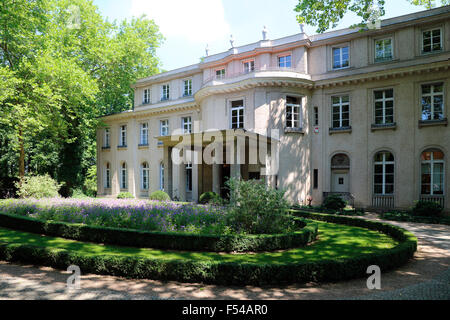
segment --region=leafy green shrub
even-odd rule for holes
[[[418,216],[425,216],[423,217],[432,216],[430,217],[438,216],[442,213],[443,209],[438,203],[430,201],[418,201],[413,209],[413,215]]]
[[[117,199],[134,199],[134,196],[129,192],[122,192],[117,195]]]
[[[338,195],[330,195],[324,200],[323,205],[324,208],[330,210],[334,210],[339,211],[343,210],[346,206],[346,202]]]
[[[89,167],[83,187],[83,194],[87,195],[89,197],[96,197],[97,193],[97,167],[98,166],[94,165],[90,167]]]
[[[53,179],[47,174],[42,176],[28,176],[23,179],[22,183],[18,182],[15,184],[18,189],[18,196],[21,198],[34,198],[38,199],[45,198],[50,198],[59,197],[58,192],[61,186]]]
[[[225,183],[229,190],[230,198],[227,205],[227,213],[226,215],[227,223],[236,233],[263,234],[289,233],[292,229],[292,220],[288,212],[289,204],[284,197],[285,191],[280,191],[269,187],[262,181],[252,180],[248,181],[244,181],[236,179],[230,179]]]
[[[220,201],[220,196],[217,194],[213,192],[204,192],[199,198],[199,203],[202,204],[214,204]]]
[[[159,190],[154,192],[149,196],[150,200],[157,201],[161,201],[166,202],[171,201],[171,199],[169,195],[165,192],[161,190]]]

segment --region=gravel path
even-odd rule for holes
[[[84,300],[89,299],[95,300],[128,299],[164,300],[171,299],[219,299],[223,300],[234,299],[242,300],[253,299],[313,300],[326,299],[383,299],[450,300],[450,226],[430,225],[399,222],[388,222],[403,227],[411,231],[419,238],[419,248],[414,259],[403,267],[395,271],[382,274],[382,290],[372,291],[366,288],[366,279],[360,279],[339,283],[298,285],[283,287],[228,287],[198,284],[185,284],[174,282],[166,282],[147,280],[132,280],[108,276],[90,275],[82,275],[81,290],[70,290],[65,287],[69,273],[44,267],[38,267],[0,262],[0,299],[18,299],[22,300],[41,299],[47,300],[56,299]],[[363,218],[375,219],[374,215]]]

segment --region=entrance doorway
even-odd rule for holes
[[[344,154],[337,154],[332,158],[331,165],[331,192],[336,193],[350,193],[350,160],[348,156]]]

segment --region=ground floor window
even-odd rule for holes
[[[110,163],[108,162],[105,167],[105,177],[104,186],[106,189],[110,189],[111,188],[111,184],[110,167]]]
[[[127,165],[126,163],[122,163],[121,168],[121,173],[120,186],[123,190],[127,189]]]
[[[390,195],[394,194],[394,173],[395,163],[394,156],[389,152],[380,152],[375,155],[374,162],[374,193],[377,195]]]
[[[445,172],[444,153],[439,150],[429,150],[422,153],[421,160],[421,195],[444,195],[444,170]]]
[[[141,189],[144,190],[148,190],[149,188],[149,166],[147,162],[143,162],[145,163],[141,164]]]
[[[191,192],[192,190],[192,164],[188,163],[190,164],[186,164],[186,191]]]
[[[165,176],[164,176],[165,174],[164,169],[165,171],[164,163],[160,163],[160,190],[164,190],[165,180]]]

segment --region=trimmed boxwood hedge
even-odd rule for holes
[[[37,219],[9,214],[0,213],[0,227],[10,228],[10,229],[80,241],[141,248],[150,248],[168,250],[221,252],[257,252],[292,249],[304,246],[316,239],[318,232],[318,225],[313,223],[307,225],[301,218],[294,218],[299,231],[287,234],[265,235],[204,235],[177,233],[150,232],[134,230],[91,226],[79,224],[71,224],[63,222],[46,221]]]
[[[369,265],[378,265],[384,273],[408,262],[413,256],[417,248],[417,238],[409,232],[401,228],[387,224],[346,217],[297,212],[299,216],[306,217],[317,220],[366,228],[380,231],[391,236],[401,243],[394,248],[384,250],[380,253],[365,254],[352,258],[328,260],[324,260],[317,262],[305,262],[268,264],[245,263],[183,260],[168,261],[156,259],[148,259],[140,257],[126,257],[105,255],[87,256],[67,250],[44,248],[29,245],[7,244],[0,244],[0,259],[15,262],[29,263],[48,266],[60,269],[65,269],[70,265],[78,265],[84,273],[92,273],[126,277],[139,279],[144,278],[162,280],[170,280],[184,282],[199,282],[224,285],[273,285],[298,283],[336,281],[367,277],[366,271]]]

